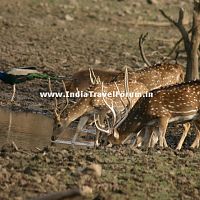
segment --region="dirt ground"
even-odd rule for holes
[[[53,75],[64,75],[67,79],[74,72],[82,68],[94,67],[103,68],[121,69],[125,66],[129,66],[134,70],[144,66],[139,53],[138,40],[141,33],[149,32],[149,36],[145,44],[145,52],[152,64],[158,62],[169,53],[174,44],[180,37],[179,32],[160,15],[159,8],[163,9],[176,19],[179,7],[184,7],[186,12],[184,23],[188,24],[191,18],[192,0],[183,1],[173,0],[168,1],[162,0],[153,0],[151,5],[150,1],[114,0],[14,0],[10,1],[0,0],[0,70],[7,70],[16,66],[37,66],[39,71]],[[21,149],[17,150],[12,146],[6,145],[0,149],[0,199],[4,200],[11,199],[19,200],[34,197],[44,193],[59,191],[85,186],[92,188],[92,194],[86,199],[200,199],[200,177],[198,169],[200,162],[200,150],[188,150],[189,145],[194,137],[193,132],[187,140],[183,150],[179,152],[171,149],[163,150],[132,150],[128,147],[115,147],[108,149],[74,148],[70,146],[60,148],[54,147],[47,147],[42,150],[30,151]],[[48,90],[47,80],[34,80],[17,85],[17,96],[15,104],[8,103],[12,93],[12,87],[0,82],[0,98],[1,106],[20,111],[39,112],[51,116],[53,101],[47,98],[40,98],[39,93]],[[102,167],[102,176],[96,176],[83,169],[95,162]],[[181,133],[167,139],[173,149]],[[185,55],[181,54],[178,61],[185,65]],[[54,88],[60,90],[60,83],[55,81]]]

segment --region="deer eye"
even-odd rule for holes
[[[60,128],[61,126],[61,124],[58,124],[57,127]]]

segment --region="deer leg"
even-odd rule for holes
[[[95,147],[98,147],[100,145],[99,141],[100,135],[100,131],[98,130],[96,130],[95,144]]]
[[[145,136],[145,129],[143,128],[137,135],[134,142],[132,146],[134,147],[138,147],[142,145],[143,139]]]
[[[159,123],[158,129],[159,131],[159,146],[162,147],[168,147],[165,137],[166,132],[168,124],[169,118],[167,117],[162,117],[164,118],[160,118]]]
[[[152,132],[152,136],[150,146],[151,147],[153,148],[155,146],[158,141],[158,137],[156,133],[154,132]]]
[[[169,146],[168,145],[165,137],[164,135],[163,140],[164,144],[163,142],[165,148]]]
[[[80,132],[86,124],[89,118],[88,116],[84,116],[80,118],[76,131],[74,136],[72,140],[72,142],[73,144],[76,140]]]
[[[199,125],[200,121],[199,120],[195,120],[194,125],[195,125],[196,133],[196,137],[194,141],[190,147],[193,148],[198,148],[199,147],[200,135],[200,123]]]
[[[133,134],[132,133],[128,135],[121,143],[122,145],[127,143],[127,142],[133,138]]]
[[[186,137],[191,126],[192,125],[188,122],[183,124],[184,130],[182,134],[181,139],[180,139],[178,144],[176,148],[178,150],[180,150],[182,147],[184,141]]]
[[[144,145],[146,147],[150,147],[151,138],[152,134],[152,127],[145,127],[145,132],[142,145]]]
[[[156,144],[158,141],[158,130],[157,132],[155,128],[154,128],[150,131],[152,131],[150,140],[149,144],[150,145],[148,146],[153,148]]]
[[[158,135],[157,137],[158,129],[156,132],[156,128],[155,128],[151,126],[150,128],[149,126],[149,132],[147,136],[146,135],[147,139],[146,142],[146,146],[150,147],[154,147],[158,140]]]
[[[136,138],[135,143],[133,145],[134,147],[138,147],[140,145],[141,147],[141,144],[145,146],[152,147],[156,144],[153,144],[157,142],[158,141],[154,142],[155,138],[154,132],[153,131],[153,127],[147,127],[149,128],[145,127],[147,128],[143,128]]]

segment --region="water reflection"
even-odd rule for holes
[[[6,143],[14,141],[15,142],[17,146],[22,147],[26,149],[37,147],[41,148],[50,144],[50,139],[52,132],[52,120],[49,118],[45,116],[37,114],[20,112],[12,112],[8,110],[2,109],[0,109],[0,146],[1,146]]]

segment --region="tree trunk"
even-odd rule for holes
[[[188,56],[187,54],[187,61],[186,70],[185,81],[189,81],[192,80],[192,65],[191,58],[191,54]]]
[[[198,2],[194,1],[193,21],[192,32],[191,45],[191,49],[190,62],[187,64],[192,66],[187,66],[186,79],[187,80],[192,80],[199,79],[199,66],[198,62],[199,58],[199,54],[200,36],[200,2]]]

